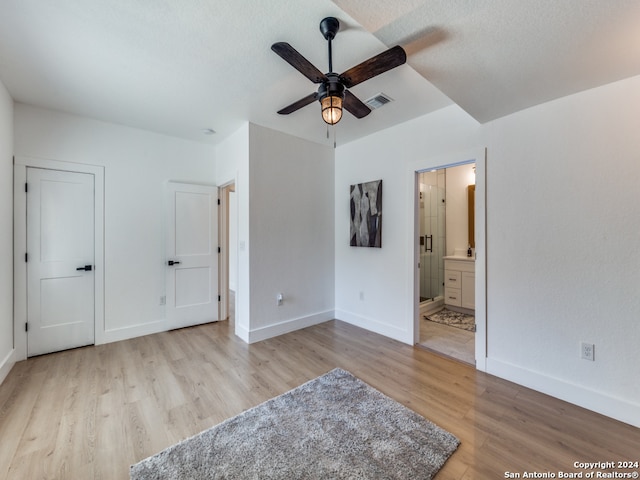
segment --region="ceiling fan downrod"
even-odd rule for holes
[[[332,58],[332,41],[335,37],[340,28],[340,24],[338,20],[334,17],[325,17],[320,23],[320,30],[325,39],[328,41],[328,53],[329,73],[333,73]]]

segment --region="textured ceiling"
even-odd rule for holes
[[[319,20],[329,15],[338,17],[343,25],[334,43],[334,68],[338,73],[398,43],[404,46],[409,54],[408,63],[351,89],[362,101],[382,91],[396,100],[358,121],[347,113],[334,130],[339,145],[455,103],[481,123],[551,99],[635,75],[640,74],[639,0],[607,0],[408,0],[401,2],[374,0],[282,0],[261,1],[197,0],[5,0],[0,3],[0,79],[17,101],[194,140],[216,143],[248,120],[320,143],[330,143],[316,103],[288,116],[277,115],[275,111],[314,91],[316,87],[269,49],[275,41],[287,41],[321,70],[327,71],[326,43],[318,29]],[[212,127],[218,133],[207,137],[201,131]]]
[[[379,0],[336,0],[336,4],[352,16],[365,28],[386,44],[400,43],[406,48],[411,66],[477,120],[483,123],[523,109],[573,93],[640,74],[640,0],[444,0],[436,1],[410,0],[397,3]]]

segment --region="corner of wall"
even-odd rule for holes
[[[2,361],[0,361],[0,383],[1,385],[15,364],[16,363],[15,354],[15,349],[12,349]]]
[[[0,266],[0,360],[0,382],[4,379],[15,362],[15,357],[13,327],[14,320],[13,303],[14,290],[13,285],[13,267],[11,259],[13,255],[13,234],[14,230],[13,219],[13,191],[14,115],[14,101],[2,83],[0,83],[0,249],[5,259]]]
[[[379,334],[409,345],[414,345],[414,335],[413,330],[409,331],[390,324],[381,322],[373,318],[368,318],[364,316],[342,310],[336,310],[335,315],[336,319],[375,333]]]
[[[301,317],[254,329],[247,331],[243,329],[236,328],[236,334],[248,343],[254,343],[298,330],[329,321],[335,319],[335,311],[328,311]],[[238,335],[238,330],[240,330],[241,335]]]

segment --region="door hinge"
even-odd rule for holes
[[[29,192],[28,191],[28,183],[25,182],[25,193]]]
[[[221,202],[219,198],[217,200],[217,205],[221,205]]]
[[[218,296],[218,300],[220,303],[221,299],[221,297],[219,294]]]
[[[25,263],[28,262],[28,253],[25,253]]]
[[[218,253],[221,253],[221,248],[222,247],[218,246]]]
[[[28,332],[29,328],[28,326],[28,322],[26,322],[25,325],[25,332]]]

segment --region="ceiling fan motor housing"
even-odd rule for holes
[[[335,73],[329,73],[325,75],[328,79],[328,81],[323,82],[320,86],[318,90],[318,99],[321,103],[321,101],[328,96],[339,96],[340,98],[344,98],[345,86],[339,81],[339,75]]]

